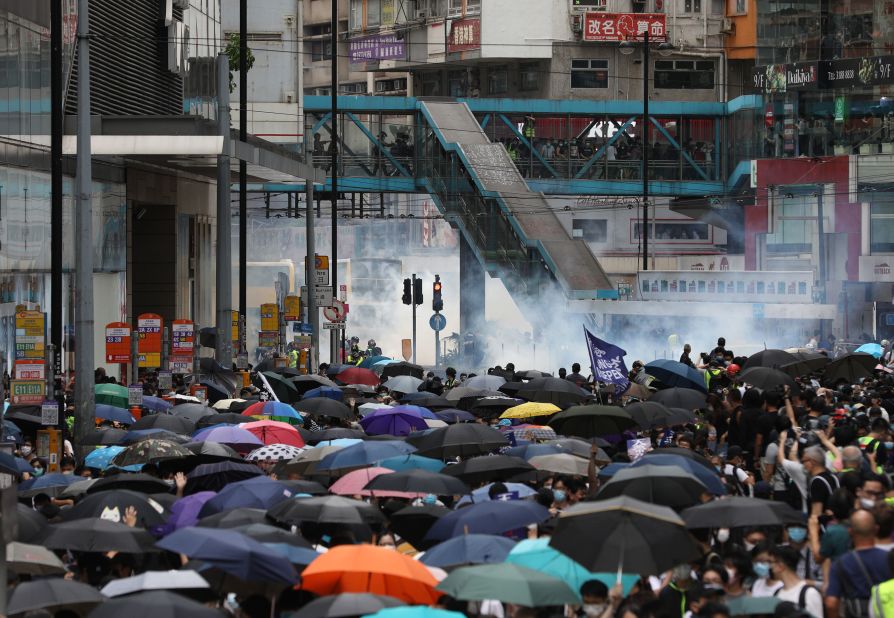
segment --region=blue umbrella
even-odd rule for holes
[[[507,557],[506,561],[551,575],[565,581],[578,595],[582,585],[586,582],[594,579],[602,582],[610,589],[617,581],[617,573],[598,573],[590,572],[581,565],[555,549],[549,546],[549,538],[523,539],[511,549]],[[625,597],[640,577],[635,574],[622,574],[621,581]]]
[[[663,454],[659,452],[654,452],[646,455],[637,462],[630,465],[629,467],[633,468],[645,465],[669,465],[678,466],[694,476],[705,485],[709,492],[715,495],[723,495],[726,493],[722,483],[718,475],[703,465],[681,455],[669,454]]]
[[[366,358],[360,363],[359,367],[364,368],[373,368],[377,364],[381,362],[394,360],[382,355],[377,355],[375,356],[371,356]]]
[[[541,523],[550,517],[548,509],[532,501],[524,500],[514,500],[512,501],[489,501],[471,505],[449,513],[433,524],[426,535],[425,540],[443,540],[465,534],[475,533],[484,534],[502,534],[524,528],[533,523]]]
[[[293,493],[286,485],[273,480],[268,477],[256,477],[228,484],[215,496],[205,503],[200,512],[200,518],[241,507],[263,509],[268,509],[292,497]]]
[[[313,446],[309,446],[308,448],[318,448],[328,446],[334,446],[344,448],[362,443],[364,440],[357,438],[335,438],[337,439],[322,441]]]
[[[237,531],[226,529],[191,527],[177,530],[155,544],[159,548],[176,553],[183,554],[194,560],[199,560],[238,578],[247,581],[281,582],[291,584],[296,582],[297,574],[291,563],[280,553]]]
[[[170,515],[165,524],[154,529],[153,532],[156,536],[165,536],[181,528],[195,526],[198,521],[198,514],[204,504],[217,494],[211,491],[202,491],[184,497],[177,500],[170,508]]]
[[[653,376],[666,386],[675,387],[691,388],[702,392],[706,392],[706,388],[704,376],[699,370],[679,362],[665,359],[658,359],[645,365],[645,370],[647,374]]]
[[[525,445],[512,447],[506,450],[504,454],[519,457],[526,460],[536,456],[558,454],[568,454],[569,451],[562,448],[554,444],[540,444],[530,443]]]
[[[435,416],[439,419],[451,424],[463,422],[471,422],[477,419],[474,415],[466,411],[452,408],[435,412]]]
[[[423,564],[434,567],[445,568],[473,564],[496,563],[504,561],[515,544],[513,540],[501,536],[481,534],[465,534],[442,542],[426,551],[420,559]]]
[[[164,413],[170,411],[173,406],[171,403],[161,398],[153,396],[144,395],[142,399],[142,407],[148,410],[158,413]]]
[[[291,564],[304,567],[308,565],[321,555],[314,550],[302,547],[298,547],[285,543],[263,543],[263,545],[280,554],[287,558]]]
[[[99,403],[95,405],[95,418],[118,422],[127,425],[133,424],[135,420],[131,414],[127,410],[106,404]]]
[[[368,466],[389,458],[414,452],[416,448],[402,441],[392,440],[384,440],[380,441],[368,441],[345,448],[337,452],[329,454],[322,458],[316,468],[317,471],[333,470],[333,469]]]
[[[22,483],[18,486],[19,492],[24,492],[35,493],[39,490],[60,487],[66,487],[74,482],[83,480],[80,476],[67,475],[59,473],[49,473],[39,477],[30,479]],[[17,470],[13,470],[13,474],[17,474]]]
[[[3,433],[5,437],[5,441],[13,441],[18,444],[22,443],[23,439],[22,430],[11,421],[5,419],[2,421],[3,425]]]
[[[871,355],[876,358],[880,358],[883,352],[881,345],[877,343],[867,343],[862,345],[855,350],[855,353],[866,353]]]
[[[598,476],[602,478],[611,478],[614,474],[623,469],[630,467],[631,464],[622,462],[613,462],[600,469],[598,472]]]
[[[440,472],[444,467],[443,461],[414,454],[409,454],[388,458],[380,461],[377,465],[396,471],[404,471],[416,469],[434,472]]]
[[[107,469],[111,464],[111,460],[126,447],[122,446],[114,445],[102,448],[98,448],[88,454],[85,458],[84,463],[86,467],[102,470]]]
[[[489,494],[493,482],[473,491],[470,496],[465,496],[460,500],[459,504],[469,503],[467,502],[479,503],[491,501]],[[521,483],[513,483],[509,482],[504,484],[510,494],[514,494],[517,498],[522,499],[536,494],[538,492],[528,485]]]
[[[27,461],[20,457],[15,457],[15,460],[17,468],[20,473],[24,473],[26,472],[30,474],[34,472],[34,470]]]
[[[360,424],[368,435],[382,435],[405,436],[416,430],[422,430],[428,427],[421,415],[416,411],[402,409],[411,406],[403,406],[399,408],[384,408],[376,410],[361,420]]]
[[[304,400],[320,397],[324,397],[338,401],[342,401],[343,397],[343,392],[338,388],[323,386],[305,392],[302,398]]]

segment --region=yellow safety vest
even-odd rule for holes
[[[889,618],[894,617],[894,578],[872,587],[870,601],[876,617],[879,618]]]
[[[291,350],[288,355],[289,361],[289,368],[296,368],[298,363],[299,355],[298,350]]]

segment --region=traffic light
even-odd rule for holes
[[[439,275],[435,275],[435,280],[433,284],[433,290],[432,307],[433,311],[438,312],[443,310],[442,289],[442,285]]]
[[[403,304],[408,305],[412,305],[412,292],[411,279],[407,278],[403,280],[403,291],[402,300]]]
[[[413,301],[415,305],[421,305],[423,302],[422,283],[421,279],[418,278],[414,280]]]

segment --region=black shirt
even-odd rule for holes
[[[681,363],[687,365],[691,367],[694,366],[692,361],[687,353],[683,353],[680,358],[679,361]]]
[[[811,505],[816,502],[821,502],[824,510],[832,493],[839,487],[838,479],[830,472],[826,470],[820,474],[811,478],[808,487],[808,503]]]

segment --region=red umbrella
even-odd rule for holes
[[[369,369],[358,367],[351,367],[344,370],[335,376],[336,379],[345,384],[361,384],[375,387],[380,384],[380,378],[376,373]]]
[[[240,428],[245,429],[259,438],[265,445],[276,444],[285,444],[301,448],[306,445],[303,439],[295,428],[287,423],[269,420],[262,420],[259,421],[240,424]]]

